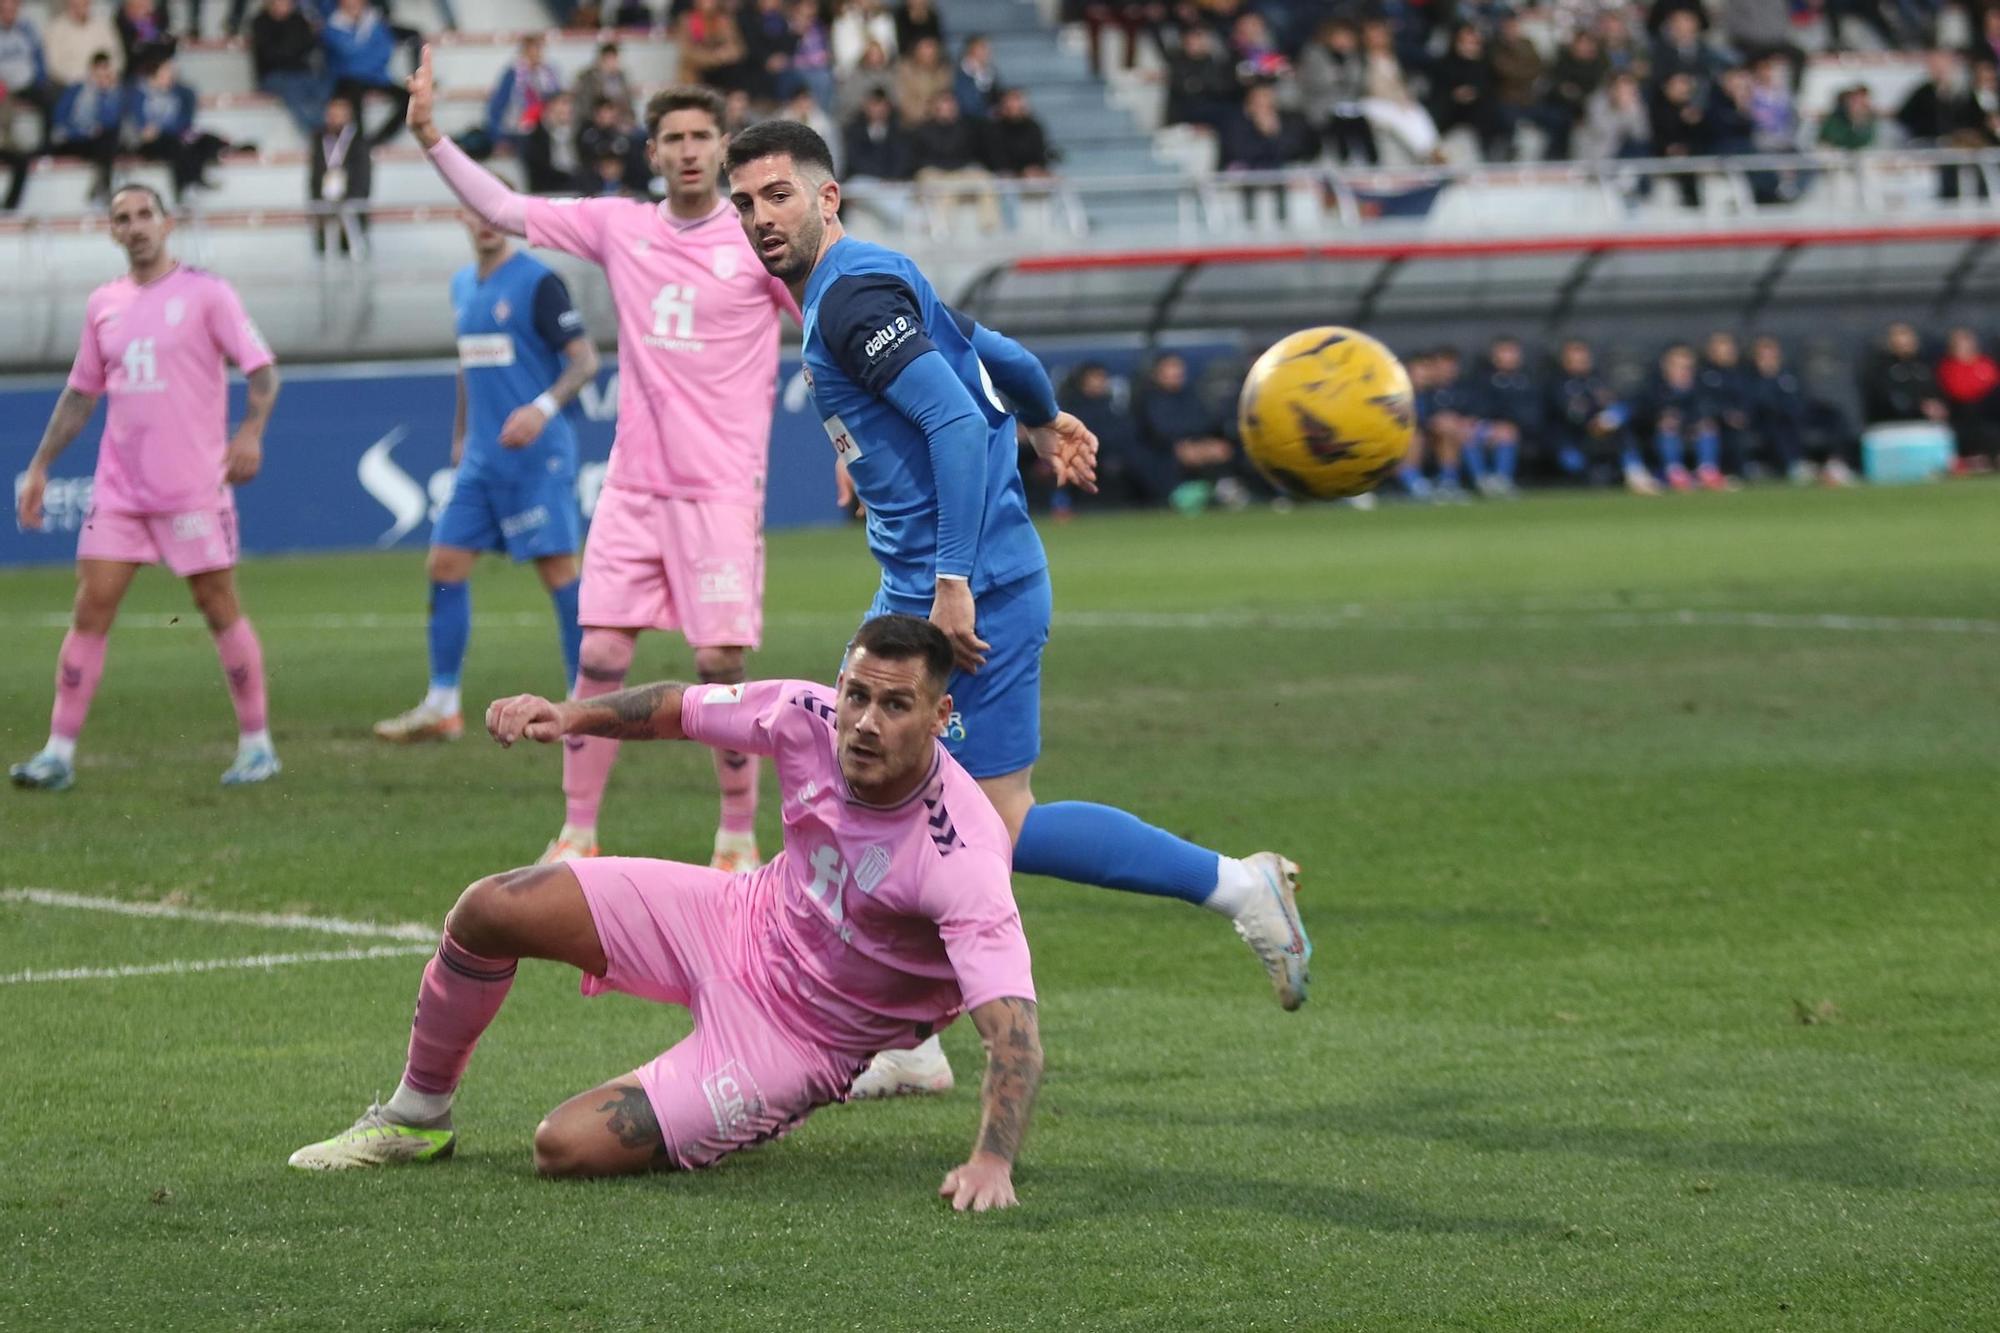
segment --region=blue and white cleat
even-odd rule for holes
[[[74,784],[75,776],[73,764],[45,749],[21,764],[13,765],[9,770],[9,776],[13,785],[20,788],[50,791],[65,791]]]
[[[264,746],[240,749],[235,760],[221,778],[221,783],[227,786],[244,785],[263,782],[275,777],[281,772],[282,766],[273,749]]]
[[[1299,867],[1276,852],[1259,852],[1243,860],[1258,875],[1263,887],[1233,920],[1237,933],[1249,944],[1268,974],[1281,1007],[1290,1012],[1305,1004],[1310,979],[1308,968],[1312,950],[1297,907],[1296,890]]]

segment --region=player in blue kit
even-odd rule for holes
[[[568,687],[576,680],[580,642],[577,558],[583,527],[576,497],[577,442],[563,410],[597,373],[599,360],[563,280],[542,262],[516,249],[506,234],[467,217],[476,260],[455,275],[451,286],[460,362],[452,457],[457,470],[452,494],[435,526],[428,559],[430,688],[420,705],[374,726],[378,738],[399,743],[456,739],[463,733],[459,683],[470,634],[469,572],[481,551],[503,551],[516,562],[533,561],[554,605]]]
[[[1238,859],[1204,849],[1110,807],[1082,802],[1035,804],[1029,778],[1039,751],[1039,674],[1052,612],[1046,557],[1028,513],[1018,466],[1016,421],[999,394],[1015,402],[1032,444],[1065,481],[1094,486],[1096,440],[1076,418],[1058,410],[1047,373],[1026,349],[950,310],[907,256],[845,236],[838,218],[840,192],[824,140],[797,122],[769,121],[735,135],[725,159],[731,199],[766,270],[789,284],[803,311],[804,362],[815,405],[866,513],[868,542],[882,569],[882,584],[868,615],[896,612],[928,616],[953,642],[956,661],[946,745],[992,799],[1014,838],[1014,866],[1021,871],[1184,900],[1228,915],[1264,965],[1284,1009],[1305,1001],[1311,948],[1294,902],[1297,867],[1273,851]],[[884,1052],[854,1086],[857,1097],[949,1088],[950,1068],[934,1038],[911,1052]]]

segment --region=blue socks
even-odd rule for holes
[[[1502,443],[1493,447],[1494,472],[1504,480],[1511,483],[1515,478],[1517,467],[1518,445]]]
[[[1662,430],[1656,437],[1656,445],[1663,466],[1670,468],[1684,465],[1684,449],[1680,434]]]
[[[455,689],[459,683],[470,634],[470,592],[465,582],[451,583],[433,582],[430,586],[430,610],[428,632],[431,686],[443,689]]]
[[[1713,431],[1704,431],[1697,435],[1695,443],[1696,458],[1698,466],[1705,469],[1719,467],[1720,457],[1720,448],[1719,435]]]
[[[1087,802],[1070,801],[1033,805],[1025,819],[1014,852],[1014,868],[1018,871],[1200,904],[1207,900],[1217,887],[1220,864],[1219,855],[1144,822],[1122,810]]]
[[[565,667],[565,688],[573,688],[578,675],[582,629],[579,623],[580,578],[549,591],[556,615]]]

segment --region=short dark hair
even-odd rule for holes
[[[620,54],[621,49],[617,41],[605,41],[599,46],[597,54],[600,56],[608,54]]]
[[[114,207],[119,196],[129,192],[142,192],[151,198],[157,212],[163,217],[169,216],[168,210],[163,197],[157,189],[151,185],[140,181],[128,181],[114,188],[107,200],[107,212]]]
[[[719,133],[726,124],[726,108],[722,96],[713,89],[700,85],[682,85],[669,88],[653,96],[646,105],[645,122],[649,139],[657,135],[659,125],[667,115],[677,111],[693,109],[705,112],[710,116]]]
[[[733,137],[725,156],[724,171],[730,173],[751,162],[775,155],[789,155],[796,166],[815,169],[831,180],[835,173],[831,153],[823,137],[808,126],[796,121],[773,120],[757,123]]]
[[[939,696],[945,692],[953,669],[954,657],[951,643],[939,628],[924,618],[903,614],[886,614],[869,619],[858,630],[850,644],[850,649],[865,649],[871,656],[898,661],[921,659],[927,680]]]

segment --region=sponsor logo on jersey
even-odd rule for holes
[[[728,560],[703,559],[697,562],[697,600],[702,603],[732,603],[744,600],[747,595],[747,581],[739,562]]]
[[[764,1115],[765,1105],[760,1089],[753,1076],[733,1059],[703,1079],[701,1086],[710,1107],[718,1135],[726,1137],[737,1135],[749,1125],[753,1118]]]
[[[967,739],[967,729],[963,714],[957,711],[949,713],[946,729],[946,738],[951,741],[962,742]]]
[[[543,527],[550,521],[549,510],[543,505],[537,505],[525,511],[501,518],[500,525],[503,535],[511,537]]]
[[[209,513],[202,511],[193,511],[173,515],[171,522],[173,537],[178,541],[198,540],[208,537],[212,531],[212,520]]]
[[[837,414],[824,419],[823,424],[838,458],[851,464],[863,456],[863,452],[858,442]]]
[[[872,360],[885,351],[892,350],[916,330],[906,316],[897,316],[893,324],[877,330],[866,342],[864,348],[865,354]]]
[[[465,369],[512,367],[516,360],[514,340],[510,334],[499,333],[462,335],[458,338],[459,364]]]

